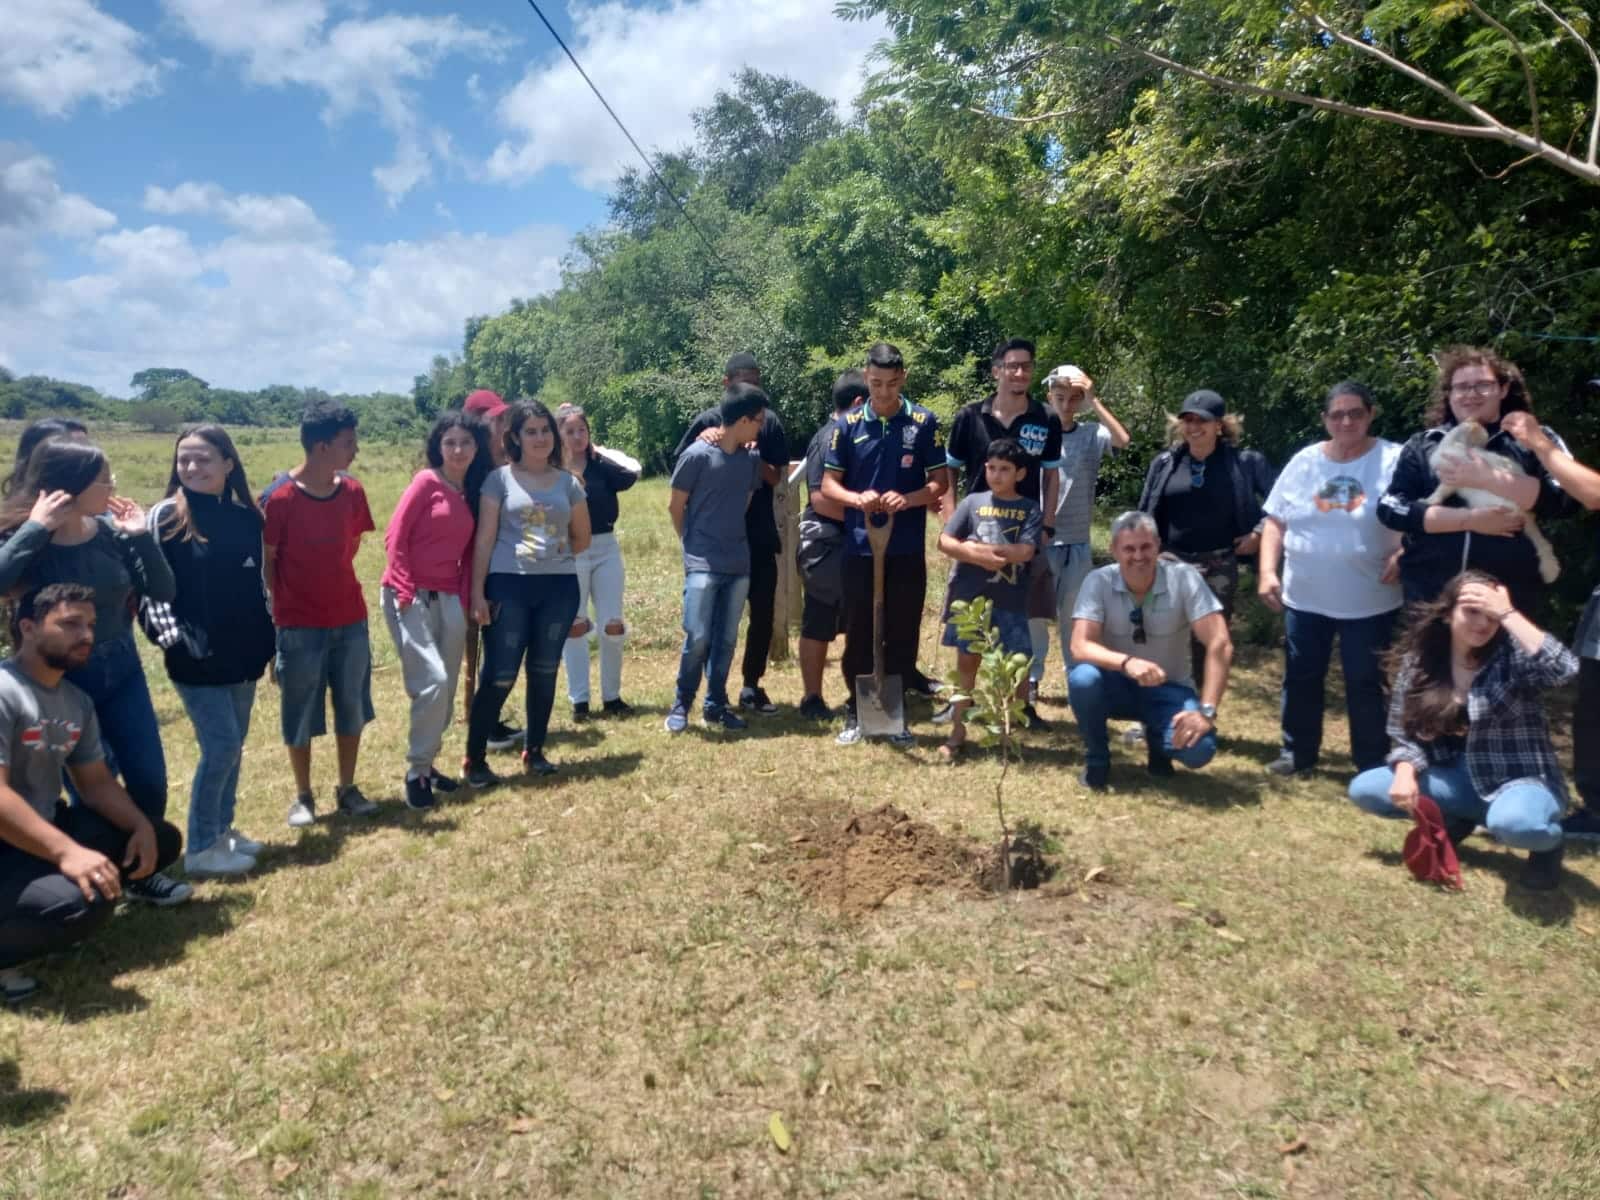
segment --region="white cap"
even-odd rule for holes
[[[1045,378],[1044,383],[1047,388],[1058,381],[1064,381],[1073,386],[1083,387],[1086,383],[1086,375],[1078,366],[1071,364],[1064,364],[1053,368]]]

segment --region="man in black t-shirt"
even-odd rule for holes
[[[751,498],[746,514],[746,532],[751,554],[748,619],[742,665],[743,684],[738,699],[739,708],[763,714],[776,713],[776,707],[760,685],[771,653],[777,581],[777,558],[781,545],[773,510],[773,487],[779,482],[788,463],[787,437],[775,412],[769,406],[755,444],[761,461],[761,484]],[[761,387],[761,370],[753,353],[741,352],[730,356],[725,368],[723,390],[739,382]],[[711,408],[698,415],[674,451],[673,462],[698,438],[722,425],[719,409]]]
[[[1062,428],[1059,416],[1046,403],[1032,396],[1029,390],[1034,370],[1034,344],[1023,338],[1010,338],[996,345],[991,356],[991,370],[997,390],[984,400],[964,406],[955,416],[946,447],[946,460],[953,473],[963,477],[962,496],[986,490],[985,465],[989,443],[1007,437],[1019,443],[1027,460],[1027,469],[1019,485],[1020,494],[1038,503],[1046,522],[1045,545],[1054,537],[1053,522],[1060,480]],[[1035,660],[1042,662],[1048,650],[1049,623],[1055,614],[1054,585],[1043,555],[1030,566],[1030,590],[1027,610]],[[956,480],[944,499],[942,518],[948,523],[956,510]],[[1029,729],[1048,729],[1031,701],[1024,707]]]
[[[862,370],[856,369],[841,374],[832,390],[834,417],[822,425],[810,441],[805,458],[805,475],[809,499],[800,519],[797,565],[805,585],[798,654],[804,693],[799,709],[800,715],[821,721],[833,716],[821,693],[829,645],[844,629],[843,578],[845,515],[843,507],[821,493],[824,463],[837,418],[865,401],[869,393]]]

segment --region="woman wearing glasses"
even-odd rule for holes
[[[132,615],[141,597],[171,603],[177,594],[174,575],[138,503],[116,494],[116,479],[102,450],[92,445],[56,436],[40,443],[30,456],[20,483],[0,508],[0,593],[25,592],[53,583],[79,583],[94,588],[96,623],[92,656],[84,666],[68,671],[66,678],[87,693],[94,705],[109,763],[142,813],[158,828],[167,806],[167,774],[157,718],[132,632]],[[129,898],[164,906],[180,903],[192,894],[191,885],[154,874],[124,885]]]
[[[1440,353],[1432,404],[1424,418],[1428,427],[1405,443],[1388,488],[1379,504],[1378,519],[1386,526],[1405,535],[1399,576],[1407,606],[1436,599],[1448,581],[1470,566],[1491,573],[1507,586],[1520,612],[1536,613],[1544,591],[1533,544],[1520,534],[1524,519],[1521,513],[1497,508],[1468,509],[1458,496],[1432,506],[1421,502],[1441,484],[1489,490],[1544,520],[1571,514],[1575,505],[1533,452],[1500,427],[1504,416],[1529,409],[1526,384],[1518,368],[1489,350],[1455,345]],[[1484,450],[1511,458],[1522,466],[1521,474],[1497,469],[1481,462],[1435,473],[1429,461],[1432,452],[1454,426],[1469,419],[1481,423],[1490,435]]]
[[[1225,401],[1217,392],[1202,388],[1187,395],[1178,415],[1169,421],[1169,448],[1156,456],[1149,468],[1138,508],[1155,518],[1164,550],[1197,567],[1220,603],[1225,621],[1231,623],[1240,557],[1254,556],[1258,548],[1263,517],[1261,505],[1273,487],[1273,469],[1258,451],[1239,449],[1243,419],[1227,413]],[[1190,646],[1196,686],[1204,686],[1205,648],[1197,641]]]
[[[1282,777],[1314,768],[1322,741],[1325,678],[1337,636],[1345,680],[1352,757],[1359,771],[1382,765],[1388,752],[1382,660],[1402,598],[1394,556],[1400,537],[1377,522],[1377,502],[1393,474],[1401,446],[1370,434],[1375,398],[1363,384],[1348,380],[1335,385],[1325,398],[1322,416],[1328,437],[1299,451],[1286,466],[1267,498],[1259,559],[1258,594],[1268,607],[1285,614],[1285,671],[1282,689],[1282,751],[1266,770]]]

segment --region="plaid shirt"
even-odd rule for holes
[[[1462,757],[1474,790],[1487,802],[1492,802],[1503,788],[1519,780],[1538,779],[1565,803],[1569,800],[1566,785],[1552,745],[1540,693],[1569,681],[1578,673],[1577,657],[1549,633],[1536,652],[1529,654],[1509,635],[1476,675],[1467,694],[1468,725]],[[1387,730],[1394,746],[1388,763],[1410,762],[1419,772],[1454,759],[1459,751],[1460,739],[1449,738],[1434,742],[1418,742],[1404,731],[1401,712],[1415,663],[1409,657],[1401,666],[1393,690]]]

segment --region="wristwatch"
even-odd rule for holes
[[[1207,720],[1215,724],[1217,715],[1217,708],[1214,704],[1200,703],[1198,710]]]

